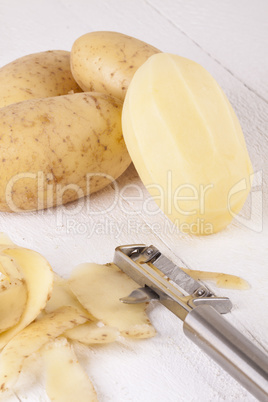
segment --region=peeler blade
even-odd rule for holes
[[[173,281],[177,286],[183,290],[183,293],[187,293],[189,295],[198,294],[196,295],[201,296],[208,295],[208,289],[204,287],[197,281],[190,276],[181,269],[169,259],[158,251],[155,247],[150,245],[142,254],[149,257],[144,261],[148,262],[152,262],[155,268],[162,272],[168,279]],[[149,258],[153,255],[152,259]]]
[[[152,300],[157,300],[160,298],[159,297],[151,288],[147,287],[144,287],[136,289],[129,294],[131,295],[121,298],[120,297],[120,301],[127,304],[136,304],[149,302]]]

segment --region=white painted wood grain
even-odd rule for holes
[[[219,2],[211,0],[206,0],[199,2],[194,0],[186,1],[180,0],[178,1],[168,0],[164,2],[160,0],[147,0],[150,5],[162,15],[172,22],[178,30],[203,49],[212,58],[227,69],[249,89],[268,102],[268,3],[264,0],[230,0]]]
[[[224,231],[214,236],[199,238],[182,234],[172,228],[161,212],[151,217],[142,210],[142,203],[149,198],[132,165],[118,180],[118,192],[132,182],[142,190],[143,201],[128,199],[125,192],[110,212],[100,213],[114,201],[117,192],[110,186],[90,198],[90,210],[84,200],[74,203],[75,212],[69,213],[65,207],[21,215],[0,213],[0,230],[7,232],[17,244],[38,250],[48,259],[55,270],[66,278],[75,265],[85,261],[108,262],[112,260],[114,248],[118,245],[136,242],[153,243],[177,263],[198,269],[222,271],[239,275],[250,281],[251,289],[247,291],[216,290],[219,295],[227,295],[233,300],[234,308],[228,319],[243,333],[262,348],[268,350],[267,290],[268,286],[268,181],[267,96],[267,80],[264,76],[268,63],[264,47],[267,40],[265,18],[266,1],[251,1],[217,2],[196,0],[187,2],[168,0],[164,2],[157,0],[136,1],[126,0],[78,0],[74,1],[30,0],[23,2],[12,0],[2,1],[0,3],[0,65],[25,54],[50,49],[70,49],[73,42],[78,36],[93,30],[115,30],[132,35],[148,42],[164,51],[181,54],[200,63],[211,72],[221,85],[228,96],[241,122],[254,168],[262,171],[263,184],[254,195],[263,195],[263,210],[257,205],[257,212],[263,212],[263,228],[257,231],[235,221]],[[134,342],[123,340],[115,344],[91,348],[77,347],[79,358],[94,382],[101,402],[112,401],[150,402],[229,401],[254,402],[254,398],[183,336],[181,322],[161,306],[151,305],[150,316],[158,331],[156,339]],[[47,401],[39,372],[36,368],[28,384],[20,385],[17,394],[22,401]],[[251,212],[249,204],[245,209],[245,213]],[[18,399],[13,395],[9,401]],[[136,196],[134,189],[130,195]]]

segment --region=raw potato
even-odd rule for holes
[[[81,93],[56,97],[30,100],[22,102],[0,109],[0,130],[1,134],[0,153],[1,160],[0,205],[0,211],[17,212],[40,209],[63,204],[100,190],[123,173],[130,163],[130,159],[123,139],[121,125],[121,114],[122,106],[121,102],[104,94],[92,93]]]
[[[8,278],[2,279],[0,277],[0,333],[12,327],[18,323],[24,311],[26,305],[27,299],[27,288],[24,280],[17,279],[12,279],[11,282]]]
[[[0,86],[1,90],[0,97],[0,108],[18,102],[35,98],[42,98],[68,94],[70,91],[77,92],[81,92],[81,90],[75,81],[71,73],[70,66],[70,51],[55,50],[53,51],[47,51],[28,55],[20,58],[0,68]]]
[[[71,68],[73,75],[77,82],[84,91],[94,91],[103,92],[123,100],[130,82],[136,70],[152,55],[161,51],[146,43],[135,38],[117,32],[102,31],[88,33],[77,39],[73,45],[71,53]]]
[[[145,303],[133,305],[123,304],[119,299],[130,294],[134,290],[138,288],[137,284],[124,273],[114,264],[100,265],[92,263],[88,263],[80,265],[71,272],[69,283],[71,289],[83,306],[92,314],[106,325],[117,328],[123,336],[139,338],[148,338],[155,335],[155,330],[151,324],[145,312],[146,307]]]
[[[75,309],[71,307],[63,307],[54,312],[48,314],[36,321],[30,324],[12,339],[8,343],[3,350],[1,354],[0,365],[0,390],[9,390],[15,383],[22,368],[23,362],[26,358],[37,351],[47,342],[51,339],[55,338],[63,333],[67,329],[86,322],[86,318]]]
[[[27,294],[28,294],[26,306],[20,319],[16,325],[4,332],[0,334],[0,350],[17,334],[33,321],[44,307],[49,297],[52,290],[53,278],[52,270],[48,262],[41,255],[34,251],[22,248],[6,248],[1,252],[13,258],[19,266],[27,287]]]
[[[124,104],[122,120],[124,139],[135,166],[144,184],[161,209],[178,226],[181,231],[193,234],[209,234],[217,232],[227,226],[243,206],[251,187],[250,179],[252,168],[240,124],[227,98],[213,77],[199,64],[179,56],[160,53],[154,55],[137,70],[130,84]]]
[[[120,334],[117,329],[112,327],[104,326],[99,327],[96,322],[90,322],[78,326],[69,330],[65,331],[64,336],[73,341],[78,341],[86,345],[97,344],[109,343],[113,342],[117,340]]]
[[[46,391],[51,401],[60,402],[72,402],[76,401],[83,402],[97,402],[97,395],[91,382],[87,375],[78,362],[75,353],[64,337],[63,339],[57,340],[46,345],[42,350],[42,355],[44,359],[46,368]]]

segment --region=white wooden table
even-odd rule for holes
[[[263,350],[268,350],[268,136],[268,42],[268,4],[266,0],[185,1],[179,0],[79,0],[73,1],[35,0],[0,0],[0,64],[3,65],[25,54],[52,49],[70,49],[74,40],[84,33],[96,30],[114,30],[137,37],[167,52],[176,53],[199,62],[216,78],[228,96],[240,120],[256,175],[257,181],[241,217],[219,234],[207,237],[193,237],[180,233],[170,225],[162,214],[151,217],[142,211],[142,202],[129,198],[136,195],[133,188],[119,194],[118,202],[107,213],[101,213],[128,184],[134,183],[142,189],[144,199],[148,196],[132,165],[118,180],[116,190],[110,186],[90,198],[90,210],[85,200],[75,203],[73,212],[64,207],[22,215],[0,213],[0,230],[6,232],[19,245],[37,250],[47,258],[55,271],[66,277],[77,263],[89,261],[103,263],[111,261],[116,245],[140,242],[157,246],[176,262],[191,268],[230,273],[244,277],[252,285],[248,291],[217,290],[218,294],[230,297],[234,306],[228,318],[237,328]],[[160,305],[152,305],[149,310],[149,315],[159,334],[153,339],[142,341],[124,341],[109,345],[80,350],[79,357],[95,385],[100,401],[162,402],[255,401],[253,397],[183,335],[181,321]],[[31,401],[47,401],[38,367],[31,384],[18,390],[14,400]]]

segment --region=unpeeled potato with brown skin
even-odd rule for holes
[[[120,33],[107,31],[98,31],[85,34],[77,39],[74,43],[71,52],[71,71],[76,81],[84,91],[96,91],[105,93],[118,98],[123,101],[128,87],[133,76],[137,69],[152,55],[161,52],[158,49],[138,39]]]
[[[81,88],[77,84],[72,75],[70,68],[70,52],[61,50],[53,50],[27,55],[15,60],[8,64],[0,68],[0,108],[10,104],[30,99],[50,97],[68,94],[70,92],[82,92]]]
[[[14,104],[0,109],[0,131],[1,135],[0,148],[0,211],[19,212],[26,210],[35,210],[63,204],[100,190],[123,173],[131,161],[122,136],[121,121],[122,102],[105,94],[93,93],[80,93],[56,97],[30,100]]]

